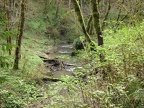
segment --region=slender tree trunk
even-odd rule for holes
[[[81,11],[83,11],[83,0],[80,0],[80,3]]]
[[[117,27],[118,29],[120,17],[122,12],[122,7],[118,7],[120,8],[119,11],[116,21],[115,27],[114,31],[116,32]],[[125,0],[122,0],[121,5],[123,5],[124,1]]]
[[[102,31],[106,25],[106,21],[108,18],[109,13],[111,8],[110,2],[112,1],[110,0],[108,2],[108,8],[106,13],[104,17],[104,19],[102,23]]]
[[[55,17],[57,19],[58,18],[59,8],[60,2],[61,1],[57,0],[57,4],[56,2],[57,5]]]
[[[71,8],[71,0],[69,0],[69,11]]]
[[[47,14],[47,10],[48,6],[47,8],[48,2],[47,0],[44,0],[44,7],[45,5],[44,9],[44,13]]]
[[[98,8],[98,0],[91,0],[92,10],[93,13],[92,14],[94,23],[94,27],[98,38],[98,46],[102,46],[103,45],[103,41],[102,32],[100,25],[100,18]]]
[[[87,32],[85,25],[85,24],[82,13],[80,7],[79,2],[76,0],[72,0],[72,1],[74,5],[75,11],[76,13],[80,24],[84,34],[87,42],[89,42],[91,45],[92,41],[88,33]]]
[[[90,33],[92,22],[92,15],[91,15],[88,21],[88,23],[86,29],[89,34],[92,34]]]
[[[12,3],[7,0],[4,0],[4,6],[5,16],[7,23],[6,22],[6,27],[5,31],[8,31],[9,33],[10,29],[10,14],[11,4],[9,3]],[[7,40],[8,50],[10,56],[11,54],[11,47],[10,49],[11,41],[11,37],[9,34],[6,40]]]
[[[15,16],[15,0],[12,0],[12,4],[13,10],[13,16]]]
[[[100,18],[98,8],[98,0],[91,0],[92,9],[92,13],[94,24],[95,31],[97,36],[98,42],[98,46],[101,46],[102,47],[104,43],[103,42],[102,32],[100,24]],[[103,62],[105,61],[105,58],[103,53],[100,53],[99,57],[100,55],[100,61]]]
[[[11,15],[12,8],[12,4],[11,0],[9,0],[9,10],[8,14],[9,26],[9,31],[11,30],[11,26],[10,28],[12,13]],[[8,38],[8,44],[11,45],[12,44],[12,40],[10,35]],[[9,48],[9,55],[11,55],[11,48]]]
[[[17,69],[19,68],[19,63],[21,52],[20,53],[21,49],[21,47],[23,32],[24,27],[25,15],[25,0],[22,0],[21,3],[21,7],[20,18],[18,30],[18,33],[16,41],[16,45],[17,45],[15,53],[14,67],[12,68]]]

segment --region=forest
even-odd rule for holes
[[[0,0],[0,108],[144,108],[144,0]]]

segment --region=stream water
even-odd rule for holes
[[[59,78],[63,75],[72,75],[72,74],[76,67],[77,68],[82,68],[78,63],[78,62],[75,57],[72,57],[71,54],[73,51],[73,45],[71,44],[62,44],[58,45],[54,48],[48,51],[50,52],[46,55],[51,59],[59,58],[57,59],[60,61],[62,61],[62,65],[63,65],[61,69],[57,69],[61,67],[55,67],[57,68],[52,70],[53,76],[53,78]]]

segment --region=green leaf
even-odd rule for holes
[[[0,84],[4,83],[4,82],[8,80],[6,78],[8,77],[5,75],[0,75]]]

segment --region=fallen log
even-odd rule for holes
[[[43,80],[41,81],[54,81],[52,82],[63,81],[61,79],[57,78],[50,77],[46,77],[41,79]]]

